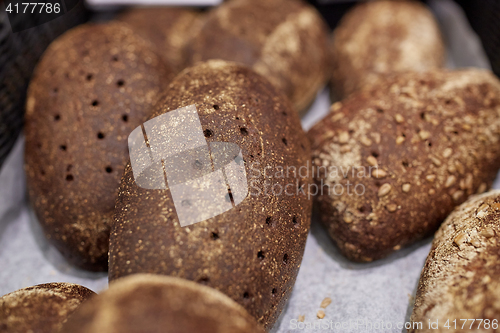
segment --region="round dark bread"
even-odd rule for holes
[[[265,333],[264,329],[239,305],[223,294],[211,288],[178,278],[143,274],[138,274],[118,280],[110,285],[110,288],[82,306],[66,323],[60,333],[144,333],[190,333],[194,332],[213,333]]]
[[[85,24],[67,32],[50,45],[37,66],[28,91],[25,120],[25,166],[30,199],[46,236],[71,263],[88,270],[106,270],[109,244],[109,228],[113,213],[118,187],[128,153],[127,138],[130,132],[147,117],[162,88],[168,85],[173,73],[151,49],[150,45],[135,34],[129,27],[122,23]]]
[[[25,333],[29,332],[46,333],[58,332],[69,316],[85,301],[96,293],[82,286],[69,283],[49,283],[21,289],[5,295],[0,298],[0,333]]]
[[[406,73],[387,77],[380,86],[368,88],[332,105],[331,113],[310,130],[309,137],[312,143],[312,153],[316,183],[322,191],[316,198],[319,214],[330,235],[348,258],[357,261],[371,261],[382,257],[433,232],[453,209],[470,195],[488,190],[495,178],[500,164],[500,81],[488,71],[471,69],[458,71],[435,70],[425,73]],[[353,176],[352,167],[357,168]],[[356,184],[358,195],[354,192]]]
[[[445,50],[437,22],[430,11],[425,5],[417,1],[370,1],[356,6],[345,15],[334,31],[332,48],[333,66],[331,85],[333,98],[341,99],[362,87],[365,84],[375,84],[381,75],[393,72],[410,71],[423,71],[443,67],[445,58]]]
[[[453,211],[437,232],[430,252],[421,275],[411,321],[424,323],[423,328],[419,332],[463,332],[469,330],[472,318],[476,320],[472,327],[471,332],[479,327],[481,332],[500,332],[499,322],[500,316],[500,191],[495,190],[471,198]],[[439,329],[429,329],[427,324],[429,319],[433,322],[439,320]],[[460,319],[471,319],[465,324],[466,330],[462,330],[463,321]],[[448,319],[450,328],[443,327]],[[492,325],[495,319],[498,325]],[[415,328],[408,331],[417,332]],[[453,319],[458,323],[455,327]],[[489,325],[485,324],[489,319]]]
[[[184,48],[189,39],[192,38],[196,27],[201,16],[199,12],[185,8],[169,7],[144,7],[129,9],[119,15],[116,19],[130,25],[133,30],[142,37],[149,40],[155,47],[157,52],[162,58],[167,63],[177,72],[181,71],[185,66]]]
[[[233,0],[219,6],[207,14],[202,23],[200,31],[187,47],[186,54],[190,63],[212,59],[220,59],[242,63],[252,68],[258,73],[264,76],[276,87],[282,90],[291,101],[296,111],[303,113],[315,98],[318,91],[326,82],[330,74],[328,36],[327,26],[318,12],[305,2],[296,0]]]
[[[190,226],[180,227],[170,190],[147,190],[136,185],[130,164],[126,166],[116,205],[116,213],[110,240],[110,281],[133,273],[151,273],[175,276],[204,283],[224,293],[243,306],[265,327],[270,328],[277,319],[291,293],[301,262],[309,227],[312,202],[307,191],[311,179],[307,172],[294,176],[291,171],[287,177],[267,179],[263,177],[264,168],[268,166],[267,175],[274,175],[277,167],[307,166],[310,156],[310,148],[300,122],[289,101],[264,78],[245,66],[218,60],[212,60],[186,69],[176,77],[153,112],[154,117],[178,108],[195,104],[207,142],[235,142],[241,149],[248,181],[249,194],[238,206],[222,214]],[[275,184],[293,184],[287,195],[276,188],[274,194],[269,188]],[[267,195],[264,191],[265,180],[268,184]]]

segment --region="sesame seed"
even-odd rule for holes
[[[389,203],[391,204],[386,205],[386,209],[390,212],[395,212],[397,209],[397,205],[393,203]]]
[[[419,133],[419,135],[422,141],[423,140],[427,140],[431,135],[431,133],[427,131],[423,130],[422,129]]]
[[[485,227],[480,233],[480,235],[486,237],[486,238],[490,238],[495,236],[495,231],[490,227]]]
[[[452,194],[452,198],[456,201],[460,200],[464,193],[465,192],[458,190],[460,191],[457,191]]]
[[[447,179],[445,183],[445,188],[448,188],[454,184],[455,184],[456,180],[456,177],[452,175],[450,175]]]
[[[453,150],[451,148],[447,148],[445,149],[444,149],[443,153],[443,157],[446,158],[450,157],[452,154]]]
[[[385,195],[389,194],[392,188],[390,184],[386,183],[379,188],[378,195],[380,197],[387,196]]]
[[[366,158],[367,161],[370,166],[374,166],[378,165],[377,159],[373,156],[370,156]]]
[[[372,145],[372,141],[367,137],[366,136],[362,136],[360,139],[360,141],[364,146],[368,146],[367,147]]]
[[[385,178],[387,176],[387,172],[385,170],[376,168],[378,169],[373,170],[372,175],[374,178],[379,179]]]
[[[347,143],[349,140],[349,135],[348,133],[344,131],[339,134],[339,142],[343,144]]]
[[[466,233],[460,232],[454,239],[454,243],[459,247],[466,242],[468,237]]]

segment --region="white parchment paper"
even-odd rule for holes
[[[418,279],[432,240],[428,239],[396,253],[386,259],[367,264],[352,263],[342,257],[321,226],[313,219],[300,272],[293,292],[286,309],[273,329],[273,333],[306,332],[368,332],[406,332],[401,327],[409,320]],[[71,267],[53,247],[47,243],[25,200],[25,184],[23,167],[23,138],[21,137],[0,172],[0,295],[25,287],[48,282],[69,282],[81,284],[97,292],[107,288],[107,275],[103,273],[89,273]],[[429,4],[439,20],[448,51],[448,68],[469,66],[489,68],[488,62],[478,38],[471,30],[460,8],[449,0],[435,0]],[[326,88],[319,95],[302,122],[306,130],[326,115],[330,104]],[[324,311],[326,315],[323,320],[316,317],[320,304],[325,297],[330,297],[333,301]],[[299,325],[298,316],[305,316],[304,322]],[[498,178],[494,188],[500,188]]]

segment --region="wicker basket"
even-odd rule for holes
[[[68,29],[87,20],[88,14],[81,0],[74,8],[64,15],[46,23],[19,32],[13,33],[7,15],[4,4],[0,4],[0,167],[14,144],[22,128],[24,113],[24,107],[28,83],[36,63],[51,41]],[[25,18],[20,22],[11,22],[16,25],[29,27],[38,23]]]
[[[494,73],[498,76],[500,76],[500,1],[496,0],[483,0],[479,1],[475,0],[456,0],[457,4],[461,5],[472,27],[478,35],[482,42],[485,51],[490,61]]]

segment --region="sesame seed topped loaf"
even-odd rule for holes
[[[332,96],[341,99],[360,88],[365,84],[375,84],[381,75],[393,72],[409,71],[423,71],[443,67],[445,58],[445,50],[438,25],[433,15],[425,5],[417,1],[372,1],[357,5],[343,17],[338,27],[334,30],[332,51],[333,69],[331,84]]]
[[[42,333],[50,333],[59,332],[59,330],[70,315],[85,301],[96,293],[82,286],[69,283],[49,283],[21,289],[0,297],[0,333],[27,333],[31,332]]]
[[[127,138],[131,131],[147,117],[162,88],[167,86],[173,73],[151,49],[151,45],[138,36],[125,24],[116,22],[103,24],[84,24],[67,32],[53,42],[46,51],[37,66],[28,90],[25,120],[25,166],[30,199],[46,237],[72,264],[88,270],[106,270],[108,261],[109,233],[118,187],[128,153]]]
[[[436,70],[425,73],[410,73],[388,76],[381,85],[368,88],[332,105],[330,114],[312,128],[308,134],[311,142],[315,181],[321,191],[316,200],[320,216],[330,235],[345,255],[354,261],[369,261],[381,258],[433,232],[452,210],[457,205],[466,200],[469,195],[486,191],[491,185],[500,166],[500,81],[488,71],[471,69],[456,71]]]
[[[426,261],[420,280],[411,321],[424,323],[423,329],[418,332],[500,332],[500,191],[495,190],[481,195],[474,196],[453,211],[436,233],[432,248]],[[427,324],[429,319],[433,322],[439,321],[439,328],[430,330]],[[460,329],[464,323],[462,319],[468,319],[464,330]],[[418,330],[408,330],[413,333]],[[449,327],[445,327],[447,320]],[[475,318],[474,324],[470,321]]]
[[[67,322],[60,333],[190,333],[196,332],[211,333],[265,333],[264,329],[239,305],[223,294],[211,288],[178,278],[141,274],[137,274],[119,280],[111,284],[110,288],[83,305]]]
[[[201,25],[200,33],[187,45],[186,54],[190,63],[212,59],[221,59],[245,64],[264,76],[276,87],[283,91],[292,102],[296,111],[303,113],[315,98],[318,91],[324,86],[330,75],[330,57],[328,43],[328,29],[323,19],[314,7],[301,0],[234,0],[222,4],[207,14]]]

